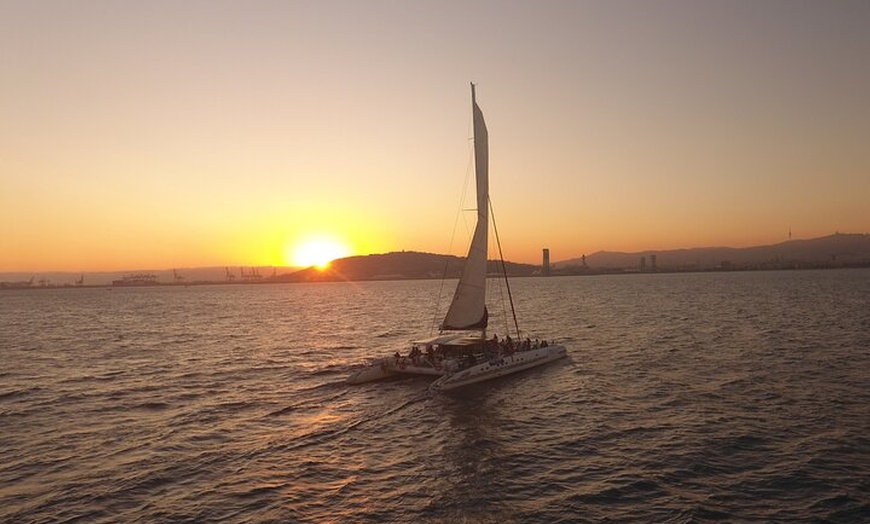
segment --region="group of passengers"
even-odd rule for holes
[[[488,359],[495,357],[511,355],[518,351],[525,351],[549,346],[547,340],[542,341],[538,339],[532,340],[528,337],[517,342],[512,339],[509,335],[500,340],[498,336],[494,334],[492,338],[487,340],[483,348],[484,358]],[[397,350],[394,355],[396,365],[404,370],[409,361],[415,366],[424,366],[439,369],[445,357],[440,352],[436,358],[436,352],[431,344],[426,344],[425,356],[419,345],[413,345],[407,356],[402,356]],[[461,369],[477,363],[477,358],[473,352],[469,352],[462,358]]]
[[[394,355],[397,365],[404,364],[406,360],[410,360],[415,366],[424,365],[428,364],[430,366],[435,367],[437,364],[433,347],[431,344],[426,344],[425,358],[421,348],[417,345],[412,346],[407,356],[408,357],[402,357],[398,351]]]
[[[409,352],[408,356],[412,361],[415,365],[419,365],[421,361],[423,356],[423,352],[418,345],[414,345]],[[427,345],[426,355],[427,359],[431,361],[433,354],[433,350],[431,345]]]
[[[498,336],[494,334],[492,339],[488,340],[486,349],[488,353],[494,353],[497,355],[510,355],[517,351],[526,351],[548,346],[547,340],[541,341],[537,338],[533,341],[528,337],[516,343],[508,334],[503,340],[499,340]]]

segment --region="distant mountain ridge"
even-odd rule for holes
[[[552,265],[551,275],[559,275],[625,272],[778,269],[838,267],[870,267],[870,234],[835,234],[814,239],[792,240],[772,245],[743,248],[717,247],[665,250],[650,250],[631,253],[600,251],[581,258],[560,261]],[[464,257],[409,251],[348,257],[335,260],[325,269],[309,268],[304,269],[281,267],[208,267],[167,270],[137,271],[133,273],[153,273],[160,284],[171,284],[268,283],[458,278],[465,261]],[[103,286],[132,272],[9,272],[0,274],[0,288],[7,289],[48,287]],[[541,265],[504,262],[509,276],[532,276],[542,273]],[[501,262],[490,260],[487,268],[490,274],[501,274]]]
[[[812,239],[791,240],[776,244],[743,248],[717,247],[665,250],[650,250],[631,253],[600,251],[584,257],[586,270],[598,270],[636,269],[669,271],[674,270],[737,269],[768,269],[861,266],[870,265],[870,234],[846,234],[836,233],[828,236]],[[557,270],[584,271],[584,258],[580,257],[562,261],[555,264]]]
[[[449,255],[444,255],[411,251],[394,252],[350,257],[335,260],[327,267],[322,269],[314,267],[275,277],[270,281],[287,282],[301,282],[383,280],[459,278],[466,258]],[[540,272],[540,266],[509,262],[504,262],[508,276],[529,276]],[[489,260],[488,265],[488,273],[501,274],[501,261]]]

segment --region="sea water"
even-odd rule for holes
[[[516,279],[511,289],[521,330],[568,346],[568,359],[451,394],[429,394],[427,377],[351,386],[343,381],[365,358],[403,350],[409,340],[429,335],[452,291],[452,282],[422,281],[313,284],[18,290],[0,294],[0,522],[490,522],[870,522],[870,269],[851,270],[631,275]],[[499,312],[510,297],[490,280],[491,330],[503,334],[513,319]]]

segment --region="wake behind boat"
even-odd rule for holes
[[[441,332],[439,336],[413,343],[407,355],[396,354],[377,359],[348,377],[347,382],[353,384],[377,380],[401,374],[417,374],[441,376],[431,387],[435,391],[444,391],[506,375],[550,362],[566,356],[567,352],[564,346],[546,342],[532,341],[528,336],[522,341],[501,252],[500,257],[517,338],[506,337],[502,342],[497,336],[487,339],[488,314],[485,303],[486,297],[489,213],[490,204],[488,189],[488,133],[481,109],[477,104],[474,84],[472,84],[472,96],[477,213],[477,222],[461,276],[449,308],[441,325]]]

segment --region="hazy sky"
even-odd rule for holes
[[[65,2],[0,0],[0,271],[154,269],[209,265],[282,265],[304,241],[329,235],[359,254],[397,250],[462,253],[468,241],[461,208],[473,206],[473,197],[460,199],[470,173],[470,82],[474,80],[489,129],[491,198],[506,258],[538,263],[542,246],[558,261],[603,249],[628,251],[718,245],[741,246],[785,241],[790,227],[797,238],[870,230],[870,1],[525,1],[474,1]]]

